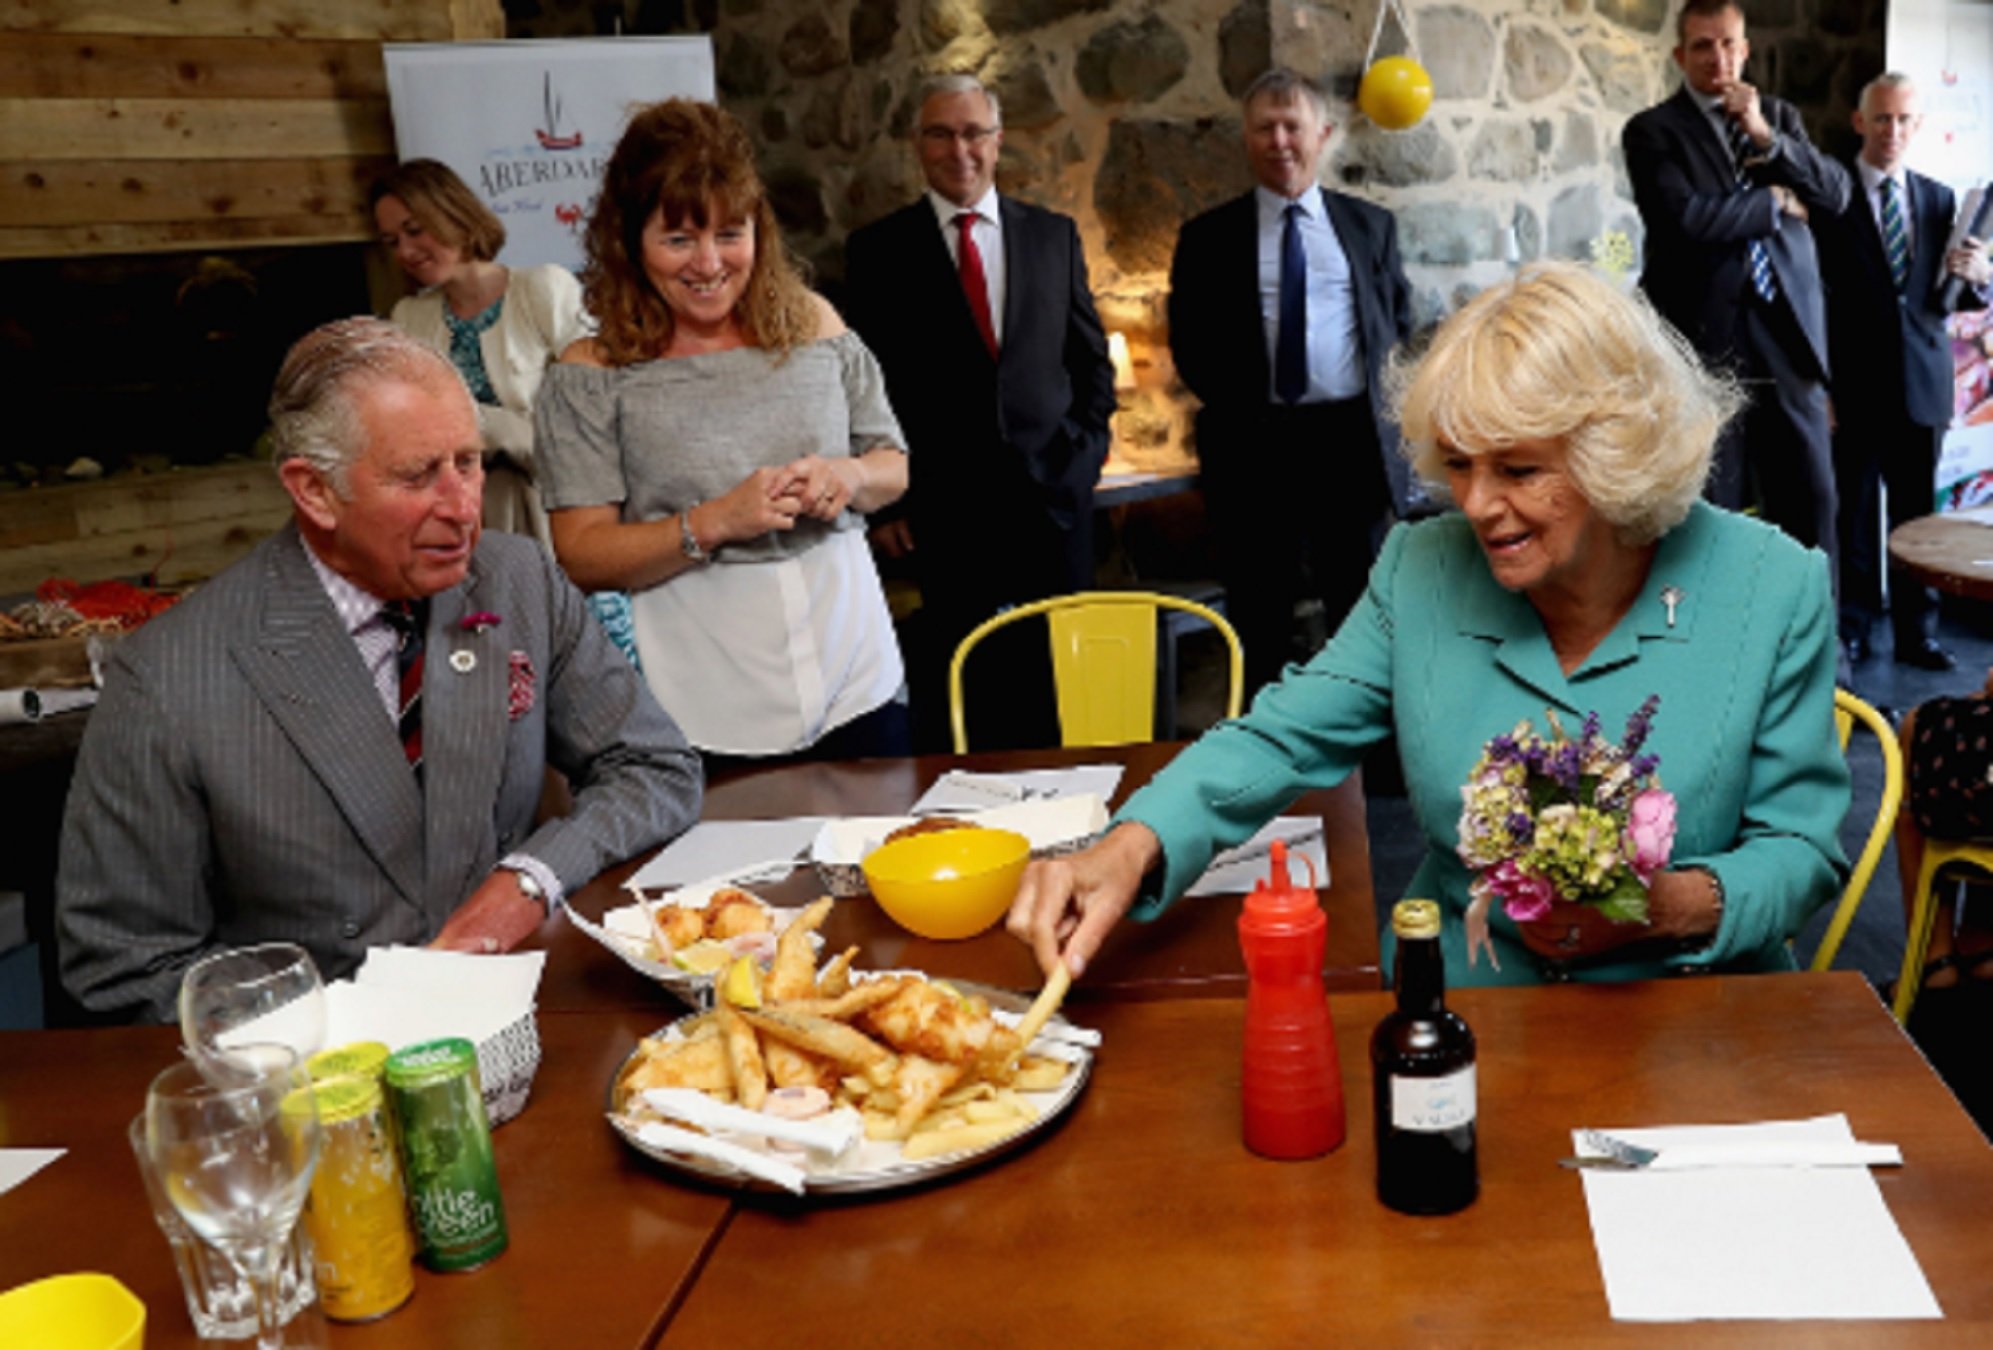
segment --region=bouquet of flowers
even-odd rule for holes
[[[1660,699],[1653,694],[1629,717],[1623,738],[1616,743],[1603,738],[1597,713],[1588,714],[1577,739],[1570,738],[1554,713],[1546,710],[1551,738],[1539,737],[1528,718],[1487,742],[1463,791],[1457,854],[1475,872],[1467,918],[1469,960],[1483,946],[1498,967],[1488,936],[1488,909],[1499,898],[1508,917],[1522,924],[1547,917],[1555,901],[1586,904],[1616,923],[1646,923],[1649,884],[1669,860],[1675,837],[1676,803],[1659,784],[1657,756],[1641,753]]]

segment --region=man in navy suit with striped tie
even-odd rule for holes
[[[449,361],[385,321],[354,318],[308,333],[285,359],[270,406],[279,475],[293,502],[293,522],[117,648],[81,747],[65,821],[57,888],[57,929],[63,985],[88,1010],[128,1019],[171,1020],[183,969],[215,949],[283,939],[305,946],[328,979],[350,973],[371,946],[428,942],[473,953],[507,950],[535,932],[573,887],[683,831],[696,819],[702,790],[698,758],[542,547],[530,538],[480,532],[483,448],[470,394]],[[538,811],[547,766],[567,776],[574,804],[565,816],[541,821]]]
[[[1949,248],[1956,210],[1953,192],[1943,184],[1906,168],[1905,157],[1921,122],[1917,89],[1909,76],[1891,71],[1866,85],[1853,121],[1863,141],[1854,168],[1857,182],[1847,208],[1815,222],[1827,285],[1836,423],[1834,445],[1841,506],[1841,634],[1851,662],[1867,658],[1871,625],[1882,609],[1883,548],[1877,487],[1886,483],[1890,526],[1934,510],[1934,473],[1942,438],[1953,417],[1953,363],[1944,324],[1949,310],[1942,293],[1948,277],[1961,278],[1958,307],[1981,307],[1993,268],[1977,239]],[[1936,597],[1906,573],[1892,569],[1889,602],[1895,661],[1940,672],[1956,663],[1935,638]]]
[[[1645,233],[1641,286],[1654,305],[1710,363],[1733,370],[1744,382],[1750,405],[1720,439],[1708,495],[1719,505],[1734,508],[1756,503],[1766,518],[1805,544],[1836,552],[1836,498],[1831,452],[1825,300],[1809,215],[1840,211],[1850,196],[1847,170],[1811,145],[1794,107],[1760,92],[1741,77],[1750,48],[1736,0],[1688,0],[1677,19],[1678,43],[1672,54],[1685,79],[1677,94],[1628,120],[1621,134],[1626,163]]]

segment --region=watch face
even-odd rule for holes
[[[544,899],[545,892],[539,883],[528,873],[514,870],[514,874],[519,888],[523,894],[532,899]]]

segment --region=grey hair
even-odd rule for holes
[[[1002,128],[1002,111],[999,97],[975,76],[965,72],[949,72],[927,77],[919,87],[916,108],[924,107],[929,100],[938,96],[971,93],[980,93],[987,101],[993,126]]]
[[[1284,106],[1302,97],[1312,105],[1320,120],[1326,124],[1329,119],[1329,106],[1325,95],[1319,87],[1289,67],[1274,66],[1262,73],[1248,86],[1241,100],[1241,108],[1249,108],[1255,101],[1263,98]]]
[[[1895,71],[1887,71],[1873,78],[1862,87],[1857,103],[1857,108],[1865,113],[1869,105],[1871,93],[1885,89],[1906,89],[1913,93],[1918,92],[1915,80],[1906,73]]]
[[[360,389],[392,378],[436,389],[456,389],[468,400],[469,392],[455,366],[434,349],[384,319],[357,317],[329,322],[305,335],[290,349],[277,376],[268,408],[275,463],[280,467],[291,459],[301,459],[327,478],[342,499],[348,494],[347,470],[364,450],[364,430],[354,398]]]

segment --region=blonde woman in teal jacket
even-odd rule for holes
[[[1321,654],[1264,691],[1247,716],[1214,729],[1128,802],[1095,848],[1031,867],[1011,912],[1010,931],[1032,944],[1048,970],[1062,958],[1076,977],[1123,914],[1152,918],[1184,891],[1218,850],[1241,842],[1303,791],[1341,782],[1373,744],[1394,733],[1427,853],[1408,894],[1439,899],[1450,984],[1642,979],[1682,968],[1792,969],[1787,941],[1839,888],[1846,870],[1837,835],[1851,793],[1832,718],[1836,632],[1825,557],[1767,526],[1698,501],[1717,431],[1737,402],[1647,305],[1573,264],[1541,264],[1482,294],[1441,327],[1427,356],[1401,373],[1401,428],[1416,471],[1448,490],[1459,511],[1394,530],[1373,570],[1365,598]],[[1561,902],[1524,937],[1497,904],[1490,918],[1495,961],[1467,962],[1464,922],[1472,876],[1456,854],[1462,790],[1486,741],[1528,718],[1543,730],[1547,708],[1573,728],[1591,711],[1616,729],[1652,694],[1661,699],[1646,746],[1679,807],[1670,866],[1652,880],[1648,924],[1614,924]]]

